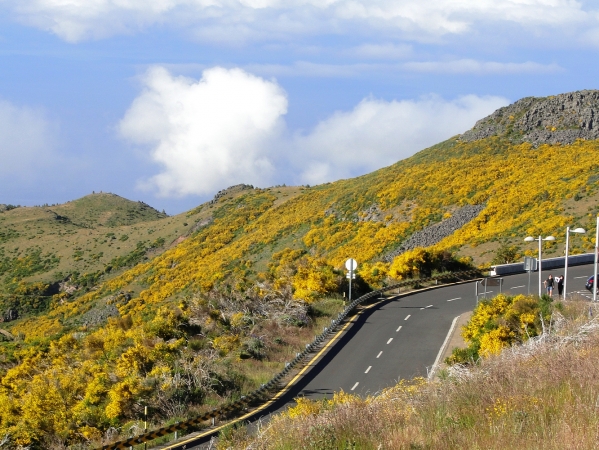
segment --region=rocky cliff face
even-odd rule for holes
[[[599,90],[585,90],[542,98],[530,97],[524,98],[506,107],[501,108],[486,118],[479,120],[473,128],[460,136],[460,140],[468,142],[495,136],[504,137],[515,143],[528,142],[536,147],[542,144],[570,144],[579,139],[594,140],[599,139]]]

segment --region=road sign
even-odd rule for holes
[[[537,269],[537,259],[532,257],[525,257],[524,260],[524,270],[529,272],[532,271],[536,271]]]
[[[489,286],[500,286],[500,284],[502,280],[501,278],[487,278],[486,281],[486,285]]]
[[[350,272],[356,270],[358,265],[358,264],[355,259],[351,258],[345,262],[345,266]]]

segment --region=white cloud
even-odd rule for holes
[[[417,40],[449,34],[461,34],[475,30],[484,33],[489,24],[514,23],[527,30],[532,28],[555,27],[567,34],[576,25],[576,35],[580,36],[586,29],[596,29],[597,2],[590,0],[443,0],[432,0],[194,0],[117,0],[0,0],[0,4],[21,21],[52,32],[71,42],[125,33],[132,33],[152,25],[167,25],[186,29],[203,39],[220,41],[262,39],[279,39],[300,34],[354,34],[362,29],[378,30],[377,37],[385,28],[392,36],[397,30]]]
[[[386,101],[369,98],[363,100],[351,111],[340,111],[320,123],[309,134],[295,136],[293,144],[297,158],[294,162],[301,172],[300,182],[314,184],[363,174],[391,164],[410,156],[418,151],[465,131],[472,127],[476,121],[510,102],[506,99],[499,97],[480,97],[472,95],[461,97],[453,101],[448,101],[433,95],[414,101]]]
[[[25,106],[18,106],[0,99],[0,173],[3,177],[10,176],[16,176],[22,178],[32,178],[41,169],[52,163],[54,156],[54,150],[57,138],[57,128],[46,116],[43,111]]]
[[[543,64],[530,61],[521,63],[507,62],[482,61],[470,59],[460,59],[445,61],[410,61],[402,63],[371,63],[337,64],[314,63],[305,61],[297,61],[290,65],[276,64],[253,64],[245,66],[246,70],[263,76],[290,77],[348,78],[364,75],[390,74],[392,73],[409,72],[476,75],[547,74],[565,71],[559,64]],[[186,65],[182,65],[183,70]]]
[[[120,123],[120,131],[124,137],[135,143],[150,145],[152,159],[163,166],[163,171],[144,183],[144,187],[157,188],[162,196],[178,196],[190,194],[206,194],[228,185],[240,183],[263,184],[269,180],[273,170],[272,155],[269,151],[269,141],[277,137],[282,125],[282,116],[286,114],[287,104],[286,94],[275,82],[263,80],[240,69],[213,68],[204,71],[202,78],[198,81],[182,77],[174,77],[163,67],[150,68],[143,80],[144,90],[134,101]]]
[[[403,65],[403,69],[416,72],[441,73],[482,75],[491,74],[542,74],[559,72],[565,70],[557,64],[542,64],[529,61],[522,63],[512,63],[479,61],[470,59],[459,59],[461,60],[443,61],[408,62]]]
[[[344,52],[347,56],[369,59],[384,60],[389,59],[393,60],[398,59],[403,59],[413,54],[413,49],[411,45],[401,44],[383,43],[385,44],[365,44],[349,49]]]
[[[151,159],[163,167],[159,174],[142,183],[142,187],[155,189],[163,196],[206,195],[233,184],[244,183],[263,185],[278,181],[314,184],[363,174],[391,164],[472,127],[476,121],[510,102],[506,98],[468,95],[449,101],[433,95],[414,100],[388,101],[371,98],[364,99],[350,111],[338,111],[306,133],[285,133],[284,116],[287,110],[287,95],[276,82],[263,79],[238,68],[228,69],[218,67],[205,70],[200,80],[174,76],[163,67],[153,67],[143,77],[143,90],[133,102],[118,126],[122,135],[134,143],[147,146]]]

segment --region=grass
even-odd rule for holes
[[[556,318],[558,326],[556,333],[506,350],[500,355],[486,359],[476,367],[451,367],[445,378],[431,382],[420,379],[402,382],[377,396],[365,398],[344,394],[338,395],[336,399],[302,403],[263,426],[257,436],[251,436],[245,428],[221,437],[218,448],[287,449],[476,449],[496,449],[515,448],[532,449],[597,448],[599,380],[596,374],[599,363],[599,319],[588,318],[589,302],[568,302],[562,316]],[[596,306],[592,306],[595,316],[599,311]]]

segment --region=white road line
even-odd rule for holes
[[[457,300],[459,300],[462,298],[460,297],[456,298],[455,298],[447,300],[449,302]]]
[[[520,285],[522,286],[516,286],[509,289],[514,289],[523,288],[526,286],[524,285]]]
[[[403,320],[408,320],[411,316],[412,315],[407,315],[405,319]]]
[[[359,382],[354,383],[356,384],[351,388],[351,391],[355,390],[355,389],[359,384]]]
[[[458,320],[460,316],[454,318],[448,333],[443,344],[440,349],[438,354],[429,374],[428,379],[432,379],[437,368],[440,360],[452,335],[453,331]]]
[[[581,276],[577,277],[574,277],[574,279],[579,279],[586,278],[589,276]]]
[[[365,372],[366,374],[371,370],[372,366],[369,366],[366,370]]]
[[[433,306],[434,305],[429,305],[427,306],[419,309],[423,310],[426,309],[427,309]]]
[[[401,330],[402,326],[399,326],[396,331],[397,332],[399,332]]]
[[[379,358],[383,352],[384,351],[380,351],[376,358]]]
[[[393,339],[394,338],[390,338],[387,342],[387,345],[391,343]]]

